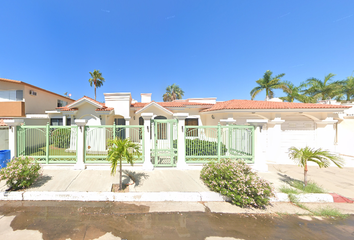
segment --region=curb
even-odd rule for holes
[[[151,202],[149,201],[158,202],[162,201],[191,202],[208,201],[219,202],[230,201],[227,197],[221,195],[221,194],[213,192],[133,192],[125,193],[103,192],[0,192],[0,200],[8,200],[31,201],[101,201],[130,202]]]
[[[103,201],[126,202],[159,202],[163,201],[186,202],[197,202],[201,201],[206,202],[221,202],[230,201],[230,199],[218,193],[212,192],[131,192],[125,193],[103,192],[31,192],[0,192],[0,200],[34,201]],[[326,203],[341,202],[349,202],[344,200],[345,198],[336,194],[317,194],[314,193],[310,194],[300,194],[296,195],[299,202],[306,203]],[[290,202],[287,194],[283,193],[275,193],[275,197],[270,199],[271,202]],[[340,201],[336,200],[340,198]]]

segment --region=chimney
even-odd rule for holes
[[[141,93],[141,103],[150,103],[151,101],[151,93]]]

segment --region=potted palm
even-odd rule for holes
[[[111,176],[115,176],[117,169],[119,163],[119,170],[120,174],[119,179],[119,190],[123,190],[122,181],[122,161],[125,160],[133,166],[134,160],[134,156],[140,156],[141,154],[139,145],[129,140],[129,138],[125,139],[116,138],[108,141],[108,159],[111,164]]]

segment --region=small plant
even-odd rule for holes
[[[232,203],[241,207],[247,207],[249,206],[262,208],[269,204],[269,197],[273,196],[272,189],[268,182],[258,177],[245,162],[241,160],[233,161],[229,159],[222,159],[219,163],[211,162],[204,166],[201,172],[201,178],[210,189],[221,194],[231,198]]]
[[[312,211],[315,216],[320,216],[328,218],[339,218],[344,219],[348,217],[348,215],[344,214],[341,213],[338,209],[332,208],[328,206],[326,207],[317,209],[317,210]]]
[[[294,180],[289,182],[289,185],[300,190],[304,193],[326,193],[326,191],[324,190],[314,182],[313,181],[309,181],[307,185],[305,186],[303,182],[298,180]]]
[[[9,186],[9,190],[16,190],[26,188],[30,186],[37,180],[40,175],[40,171],[41,167],[33,158],[21,156],[22,157],[17,157],[12,159],[7,165],[7,167],[0,169],[0,180],[6,180],[6,184]]]
[[[307,178],[308,166],[307,164],[310,160],[310,162],[314,162],[321,168],[326,168],[330,166],[331,162],[332,162],[341,169],[344,164],[344,163],[343,159],[327,151],[321,149],[321,148],[317,149],[311,148],[307,146],[304,148],[289,147],[289,157],[295,161],[296,161],[299,166],[304,168],[304,181],[305,187],[307,184]]]
[[[278,189],[283,193],[290,194],[299,194],[300,192],[296,189],[286,186],[283,186]]]

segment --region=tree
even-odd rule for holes
[[[119,190],[123,189],[122,186],[122,161],[125,160],[133,166],[134,160],[134,156],[141,156],[140,148],[138,144],[131,142],[128,138],[126,139],[114,138],[116,139],[110,139],[108,142],[108,159],[111,164],[111,175],[115,176],[117,169],[118,164],[119,162],[120,175]]]
[[[317,149],[311,148],[307,146],[304,148],[299,148],[293,147],[289,148],[289,156],[292,160],[296,161],[299,166],[304,168],[304,183],[306,187],[307,185],[307,175],[308,169],[307,164],[310,160],[310,162],[314,162],[321,168],[325,168],[329,167],[331,162],[332,162],[341,169],[344,164],[344,162],[340,157],[330,153],[330,152],[321,149],[321,148]]]
[[[354,96],[354,77],[352,76],[348,77],[347,78],[347,79],[343,81],[340,81],[339,83],[341,86],[341,93],[342,94],[338,95],[337,101],[338,100],[344,99],[342,98],[345,97],[346,101],[350,101]]]
[[[166,88],[166,92],[163,96],[163,101],[166,102],[171,102],[177,99],[182,99],[182,96],[184,96],[184,92],[178,85],[174,84],[172,84]]]
[[[91,76],[91,78],[89,80],[90,86],[94,85],[95,101],[96,99],[96,88],[101,87],[105,81],[106,80],[102,77],[102,73],[99,72],[99,70],[94,70],[92,74],[92,72],[89,72]]]
[[[294,102],[294,100],[297,100],[304,103],[316,103],[317,100],[312,97],[305,95],[301,93],[303,90],[305,84],[303,83],[298,86],[296,86],[292,83],[288,81],[284,81],[283,83],[287,86],[288,89],[285,89],[284,92],[288,95],[284,97],[281,97],[279,98],[286,102]]]
[[[259,86],[256,87],[252,89],[250,93],[252,101],[256,96],[257,94],[264,90],[266,90],[266,99],[273,98],[274,94],[273,89],[282,89],[287,92],[287,86],[279,79],[282,78],[285,74],[283,73],[278,75],[274,77],[272,77],[272,72],[269,70],[267,70],[264,75],[263,77],[256,81],[256,82]]]
[[[341,87],[340,82],[332,82],[335,75],[336,74],[330,73],[329,74],[325,76],[324,81],[314,78],[307,79],[304,85],[304,86],[308,88],[304,90],[303,93],[315,99],[326,100],[330,98],[333,98],[340,94],[341,90]]]

